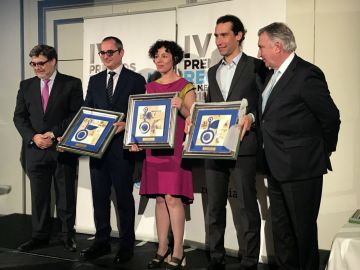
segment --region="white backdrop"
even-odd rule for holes
[[[185,51],[185,60],[178,66],[185,77],[197,84],[200,99],[207,86],[207,69],[217,62],[220,58],[217,52],[213,34],[217,17],[227,14],[233,14],[238,16],[243,22],[248,31],[243,46],[244,52],[255,57],[257,53],[257,30],[262,27],[274,21],[285,21],[286,7],[286,0],[275,0],[271,1],[263,0],[253,1],[237,0],[213,3],[201,4],[183,7],[173,10],[109,17],[84,19],[84,64],[83,73],[84,91],[86,91],[89,76],[99,72],[102,68],[100,60],[97,54],[98,50],[97,46],[105,36],[112,35],[119,37],[124,43],[125,54],[123,61],[129,68],[140,73],[147,79],[148,74],[153,71],[154,65],[147,55],[148,48],[158,39],[164,39],[177,40]],[[195,196],[194,204],[187,209],[187,220],[185,235],[186,241],[203,246],[206,241],[204,214],[207,198],[201,166],[199,161],[194,161],[196,165],[193,173]],[[79,179],[76,228],[80,232],[94,232],[93,212],[88,164],[88,158],[80,158]],[[134,193],[137,212],[135,227],[137,239],[148,240],[156,240],[156,234],[154,214],[154,200],[147,200],[138,196],[138,186],[134,185]],[[237,193],[231,184],[228,192],[231,209],[228,205],[227,225],[225,241],[226,248],[232,253],[237,253],[239,243],[236,238],[237,224],[233,222],[233,212],[236,222],[237,204],[236,206]],[[269,229],[267,221],[268,204],[262,179],[258,181],[258,188],[260,207],[263,219],[263,224],[260,261],[266,262],[268,254],[272,253],[271,245],[265,241],[265,234],[268,241]],[[113,207],[111,223],[115,232],[117,228],[116,215]]]

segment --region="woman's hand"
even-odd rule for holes
[[[184,131],[187,135],[189,133],[191,125],[192,125],[191,118],[190,114],[185,120],[185,124]]]
[[[179,110],[181,110],[182,104],[182,100],[181,98],[176,96],[177,97],[172,98],[171,103],[172,107],[175,107]]]

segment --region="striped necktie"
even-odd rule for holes
[[[107,95],[109,103],[110,104],[112,104],[113,90],[113,85],[114,81],[113,78],[116,73],[114,71],[110,71],[109,74],[110,75],[106,89],[107,91]]]

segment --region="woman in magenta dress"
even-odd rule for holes
[[[147,149],[143,167],[140,191],[140,195],[156,198],[156,207],[155,212],[157,232],[159,244],[157,252],[153,260],[148,263],[148,269],[160,268],[170,255],[172,255],[171,260],[165,264],[167,269],[180,269],[185,263],[183,251],[183,241],[185,221],[185,217],[184,204],[190,204],[193,200],[193,190],[191,169],[182,159],[182,145],[185,136],[184,131],[186,117],[190,115],[190,109],[195,100],[195,89],[193,85],[176,73],[175,67],[183,58],[183,50],[174,41],[168,41],[160,40],[151,46],[149,51],[149,55],[154,61],[157,70],[162,75],[159,79],[146,85],[146,93],[154,93],[179,92],[178,97],[173,98],[172,105],[178,109],[178,113],[176,125],[175,145],[174,149]],[[170,226],[174,237],[174,247],[172,251],[168,248],[168,234]],[[139,151],[140,149],[134,144],[131,151]]]

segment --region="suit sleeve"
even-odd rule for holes
[[[338,134],[340,126],[340,116],[339,111],[330,95],[326,81],[323,73],[320,69],[313,65],[310,69],[309,75],[306,77],[304,87],[302,91],[302,97],[309,108],[317,119],[320,125],[325,143],[326,152],[330,153],[336,150],[336,147],[338,138]]]
[[[74,117],[84,103],[83,97],[82,84],[80,79],[76,78],[71,82],[71,88],[69,92],[68,103],[69,101],[67,116],[63,121],[61,121],[59,125],[55,126],[51,129],[55,136],[56,137],[62,136],[68,126],[71,122]]]
[[[145,92],[145,86],[146,82],[143,76],[139,75],[139,78],[135,80],[135,90],[134,88],[135,94],[144,94]]]
[[[25,143],[29,143],[31,142],[33,137],[36,133],[34,129],[32,127],[29,117],[29,112],[27,108],[25,99],[24,95],[24,91],[25,87],[23,82],[21,82],[20,85],[17,96],[15,109],[13,119],[15,126],[25,142]]]
[[[87,90],[85,99],[84,106],[87,107],[93,108],[94,106],[93,98],[93,94],[92,92],[94,87],[93,86],[93,79],[94,78],[90,77]]]

